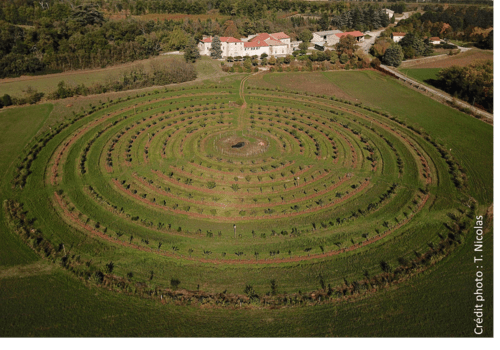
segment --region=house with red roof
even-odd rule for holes
[[[337,42],[341,40],[340,39],[346,36],[353,36],[356,40],[358,42],[363,42],[364,40],[364,35],[362,32],[358,31],[353,31],[351,32],[338,33],[334,35],[338,38]]]
[[[248,37],[248,42],[244,43],[245,52],[243,56],[247,56],[260,55],[264,53],[270,56],[272,55],[277,56],[286,56],[287,54],[291,54],[293,50],[291,46],[290,37],[282,32],[269,34],[267,33],[258,33],[257,35]]]
[[[403,39],[406,33],[400,32],[394,32],[392,33],[391,34],[391,39],[396,43]]]
[[[429,43],[430,43],[434,45],[439,45],[441,43],[441,39],[438,37],[432,37],[430,38],[429,39]]]
[[[244,50],[244,42],[240,40],[233,37],[220,37],[222,53],[222,57],[234,56],[241,56],[241,54]],[[211,55],[211,50],[213,38],[212,36],[208,36],[210,37],[205,37],[199,42],[198,47],[201,55]]]
[[[253,56],[265,53],[270,56],[285,56],[292,53],[293,49],[290,41],[290,37],[282,32],[269,34],[267,33],[259,33],[240,40],[232,37],[220,37],[221,41],[222,57]],[[210,51],[213,37],[205,37],[198,45],[201,55],[210,55]]]

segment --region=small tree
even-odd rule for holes
[[[303,41],[304,42],[310,42],[312,40],[313,36],[313,35],[310,30],[306,29],[299,34],[299,40]]]
[[[210,50],[211,52],[211,57],[214,59],[218,59],[222,58],[222,53],[221,42],[219,36],[215,36],[212,41],[212,45]]]
[[[108,273],[112,273],[114,268],[114,264],[111,260],[107,265],[106,263],[106,272]]]
[[[340,63],[343,64],[347,63],[349,59],[349,56],[347,54],[343,53],[340,57]]]
[[[271,65],[275,65],[276,63],[276,58],[273,56],[271,56],[268,61],[269,64]]]
[[[170,282],[171,286],[173,289],[177,289],[180,284],[181,283],[179,279],[175,278],[172,278]]]
[[[303,42],[299,44],[299,49],[301,52],[301,54],[305,54],[307,52],[309,45],[309,43],[307,42]]]
[[[332,52],[334,53],[331,53],[330,57],[330,61],[333,65],[334,64],[339,60],[339,57],[337,53],[336,52]]]
[[[250,69],[252,66],[251,58],[250,57],[246,57],[244,62],[243,65],[246,69]]]

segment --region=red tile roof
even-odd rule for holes
[[[269,45],[286,45],[286,44],[278,40],[274,40],[271,38],[267,39],[264,41]]]
[[[279,40],[280,39],[286,39],[291,38],[283,32],[278,32],[280,33],[273,33],[269,35]]]
[[[248,41],[253,42],[258,40],[263,41],[269,39],[275,40],[276,41],[280,41],[280,39],[286,39],[290,38],[289,36],[282,32],[278,33],[274,33],[272,34],[264,33],[259,33],[253,38]]]
[[[260,47],[269,46],[265,41],[257,40],[259,41],[252,42],[248,42],[244,43],[244,47]]]
[[[258,33],[255,37],[249,40],[249,42],[263,41],[271,37],[270,36],[268,33]]]
[[[393,32],[392,34],[393,38],[395,36],[405,36],[406,33],[400,32]]]
[[[354,31],[352,32],[336,33],[335,35],[340,38],[350,35],[356,37],[364,36],[364,34],[362,32],[358,31]]]
[[[220,37],[221,42],[227,42],[231,43],[242,42],[242,41],[233,37]],[[213,38],[214,37],[210,37],[203,39],[202,42],[212,42]]]
[[[428,40],[433,41],[439,41],[442,40],[438,37],[432,37]]]

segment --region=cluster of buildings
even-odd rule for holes
[[[283,57],[293,53],[298,47],[301,41],[291,41],[291,38],[283,32],[269,34],[267,33],[261,33],[249,36],[247,38],[237,39],[233,37],[220,37],[222,54],[222,58],[229,57],[241,57],[267,54],[268,56]],[[339,42],[341,38],[349,35],[354,37],[357,42],[364,42],[364,35],[361,31],[344,32],[337,30],[330,30],[328,31],[322,31],[313,33],[312,43],[316,49],[323,50],[325,46],[333,46]],[[212,46],[213,36],[205,36],[198,45],[199,50],[201,55],[210,55]],[[405,36],[405,33],[397,32],[393,32],[391,35],[392,40],[397,43]],[[433,37],[428,40],[433,44],[440,44],[440,38]]]
[[[267,54],[268,56],[283,57],[287,55],[292,54],[294,50],[297,50],[301,41],[291,41],[290,37],[283,32],[269,34],[267,33],[261,33],[249,36],[247,38],[237,39],[233,37],[220,37],[222,53],[222,57],[241,57]],[[313,35],[312,43],[317,49],[322,49],[326,46],[332,46],[339,42],[342,37],[349,35],[355,37],[358,42],[364,41],[364,34],[358,31],[350,32],[344,32],[337,30],[331,30],[329,31],[315,32]],[[205,36],[198,45],[199,50],[201,55],[210,55],[212,46],[213,36]]]
[[[292,53],[294,48],[298,46],[299,42],[292,42],[289,36],[282,32],[269,34],[267,33],[261,33],[244,38],[240,40],[233,37],[220,37],[222,53],[222,57],[239,57],[267,54],[269,56],[282,57]],[[204,37],[198,45],[199,50],[201,55],[210,55],[210,51],[212,46],[213,37]]]

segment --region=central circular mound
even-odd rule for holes
[[[233,131],[235,130],[224,133],[218,133],[208,136],[215,139],[212,143],[215,147],[215,152],[222,154],[225,156],[242,157],[249,158],[247,157],[257,158],[262,157],[268,150],[271,143],[268,136],[263,135],[248,130],[240,131]]]
[[[425,207],[438,176],[436,164],[443,167],[437,153],[421,134],[373,110],[334,99],[258,89],[245,90],[245,105],[230,104],[241,95],[238,87],[229,86],[165,92],[121,102],[92,113],[80,123],[75,123],[54,147],[46,176],[54,191],[52,200],[60,219],[76,231],[73,248],[78,254],[91,256],[94,250],[81,235],[93,237],[99,241],[99,261],[114,260],[117,271],[147,274],[154,269],[156,277],[167,280],[173,276],[184,281],[186,288],[201,285],[208,290],[243,288],[246,283],[262,287],[278,276],[289,289],[316,288],[319,275],[336,283],[379,268],[379,261],[409,256],[429,242],[428,232],[442,231],[442,226],[421,230],[413,220]],[[276,269],[244,268],[249,264],[285,266],[285,275]],[[439,177],[441,183],[449,184],[445,170]],[[225,264],[234,265],[235,269],[218,269]]]

